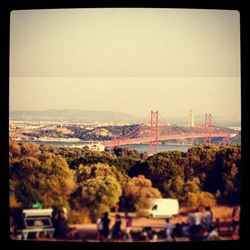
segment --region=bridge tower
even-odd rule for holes
[[[189,126],[190,128],[194,127],[194,115],[192,110],[190,108],[189,113],[190,111],[189,116]]]
[[[158,111],[154,112],[155,111],[151,111],[150,120],[150,154],[157,153],[158,151],[158,115],[159,117]]]
[[[204,144],[209,143],[207,144],[211,144],[211,136],[212,130],[211,113],[207,114],[206,112],[205,117],[204,133],[205,134],[209,135],[207,136],[209,137],[205,137],[204,140]]]

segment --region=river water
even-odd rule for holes
[[[192,146],[180,145],[163,145],[159,144],[158,147],[158,152],[168,151],[177,150],[184,152],[188,152],[186,151]],[[55,146],[67,146],[78,145],[82,145],[85,143],[83,142],[73,142],[55,141],[31,141],[38,144],[45,144]],[[134,149],[140,152],[141,153],[145,152],[149,153],[149,144],[127,144],[129,145],[125,145],[119,146],[125,148]],[[30,141],[21,141],[24,142],[32,142]]]
[[[158,148],[158,152],[168,151],[179,150],[177,151],[187,152],[188,150],[191,146],[179,145],[160,145],[159,143]],[[121,147],[127,148],[134,149],[140,152],[141,153],[145,152],[149,153],[149,144],[132,144],[128,145],[122,145]]]

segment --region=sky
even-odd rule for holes
[[[211,113],[217,116],[240,118],[240,30],[239,15],[238,11],[210,10],[158,9],[132,9],[128,8],[98,9],[87,9],[27,10],[12,11],[11,16],[10,49],[10,110],[32,110],[67,109],[118,111],[144,117],[151,110],[158,110],[164,117],[174,117],[186,115],[190,108],[197,114]]]

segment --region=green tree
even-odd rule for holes
[[[75,186],[73,171],[69,169],[69,168],[66,162],[62,157],[49,153],[45,153],[38,156],[38,159],[33,157],[28,157],[22,158],[19,162],[15,162],[10,168],[10,188],[11,192],[15,194],[16,199],[22,206],[27,208],[31,206],[33,202],[38,201],[43,204],[43,207],[50,207],[53,205],[58,205],[67,203],[67,199],[69,195],[73,190]]]
[[[24,156],[30,156],[34,157],[40,153],[39,145],[34,143],[22,143],[21,146],[21,155]]]
[[[194,178],[190,180],[189,180],[186,182],[184,187],[185,193],[191,192],[194,193],[198,193],[200,190],[200,179],[198,178]]]
[[[189,162],[189,166],[191,166],[193,170],[193,175],[188,177],[187,180],[191,178],[195,177],[199,178],[201,187],[202,189],[206,181],[207,176],[213,167],[216,156],[217,153],[219,149],[217,145],[213,144],[209,145],[203,145],[203,144],[196,147],[190,148],[187,153],[187,155]]]
[[[93,221],[104,212],[109,212],[112,207],[118,202],[121,195],[122,191],[121,187],[118,181],[111,175],[105,176],[99,176],[85,180],[71,196],[72,207],[76,210],[80,211],[84,209],[87,209],[91,218]]]
[[[9,143],[9,155],[10,161],[14,159],[12,158],[15,158],[20,157],[21,152],[21,148],[17,143],[15,140],[11,140],[10,138]]]
[[[124,195],[130,205],[135,207],[136,211],[140,214],[143,214],[144,210],[148,208],[150,206],[152,197],[153,198],[161,198],[161,194],[157,188],[152,187],[152,184],[150,180],[141,175],[138,176],[133,178],[129,180],[124,190]]]
[[[183,190],[185,182],[183,177],[179,176],[176,177],[171,179],[164,183],[163,188],[164,186],[164,196],[170,198],[175,198],[180,199],[184,196],[183,195],[184,190]]]
[[[212,194],[208,192],[204,192],[200,191],[201,192],[188,192],[185,197],[183,204],[186,207],[191,210],[193,209],[200,208],[204,208],[208,206],[212,207],[216,205],[216,200],[213,194]]]
[[[89,165],[84,165],[80,164],[80,165],[75,172],[76,182],[81,184],[83,182],[91,178],[95,178],[99,176],[112,176],[118,181],[122,188],[123,188],[126,183],[128,179],[128,176],[124,174],[118,169],[114,166],[110,166],[107,164],[101,163],[97,163],[87,166]]]
[[[113,150],[114,154],[119,157],[121,156],[124,157],[130,157],[139,159],[140,157],[140,153],[136,150],[131,149],[127,148],[118,147],[114,147]]]
[[[232,205],[230,204],[239,204],[240,198],[240,172],[241,164],[240,166],[241,160],[241,149],[239,145],[235,146],[231,146],[221,147],[218,151],[215,158],[214,165],[211,169],[207,175],[207,178],[205,184],[204,190],[216,194],[214,193],[220,194],[219,198],[220,203]]]

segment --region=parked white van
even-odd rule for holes
[[[179,212],[179,203],[177,199],[163,198],[161,199],[156,199],[152,200],[152,204],[149,209],[148,212],[149,212],[149,216],[153,218],[170,218],[173,216],[178,214]]]

